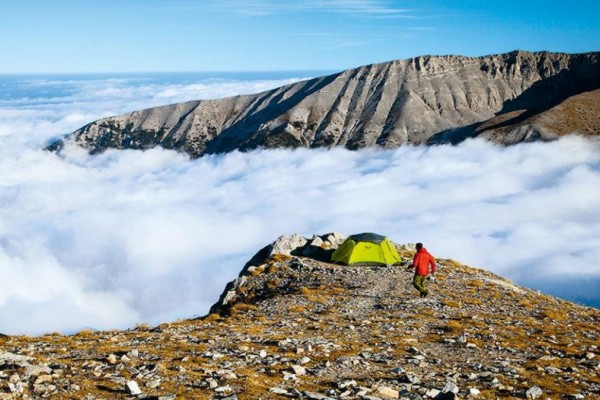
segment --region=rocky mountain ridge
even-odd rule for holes
[[[430,283],[430,296],[421,300],[411,285],[412,273],[402,266],[340,266],[326,261],[345,235],[328,234],[306,238],[299,235],[283,236],[257,253],[244,267],[238,277],[228,285],[209,315],[201,318],[162,324],[156,327],[141,326],[125,331],[83,331],[71,336],[52,334],[34,338],[14,336],[0,338],[0,399],[26,398],[99,399],[331,399],[514,399],[594,399],[600,397],[599,310],[583,307],[516,285],[492,273],[438,257],[437,281]],[[414,245],[395,245],[405,261],[414,255]]]
[[[392,148],[407,144],[457,143],[470,137],[479,136],[505,144],[537,140],[550,140],[564,134],[574,133],[596,135],[600,132],[600,115],[592,110],[586,111],[590,104],[597,110],[600,100],[600,53],[571,54],[515,51],[511,53],[478,57],[442,56],[425,56],[370,65],[281,87],[263,93],[212,100],[193,101],[153,108],[98,120],[83,127],[65,139],[96,153],[110,148],[123,149],[146,149],[158,146],[185,152],[193,157],[236,150],[246,151],[257,148],[342,146],[351,149],[373,146]],[[568,100],[575,113],[557,112],[556,107]],[[61,148],[64,142],[60,141],[48,147],[55,150]],[[543,116],[545,123],[537,123],[535,116]]]

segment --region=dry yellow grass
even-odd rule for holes
[[[232,314],[247,313],[245,312],[251,311],[255,311],[259,308],[255,305],[246,303],[237,303],[231,307],[231,310]]]
[[[293,305],[289,307],[288,306],[288,311],[291,312],[296,313],[300,313],[308,311],[308,308],[304,305]]]
[[[454,320],[449,320],[444,326],[444,330],[450,333],[459,333],[465,330],[465,326],[458,321]]]
[[[271,263],[281,263],[289,261],[292,257],[287,255],[281,254],[275,254],[266,262]]]
[[[564,321],[568,319],[568,317],[565,311],[564,310],[547,308],[540,313],[541,318],[546,318],[555,321]]]
[[[457,301],[451,300],[447,299],[449,300],[443,300],[442,303],[444,306],[454,308],[462,308],[462,304],[461,301]]]

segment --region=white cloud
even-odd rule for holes
[[[415,10],[398,7],[394,1],[384,0],[299,0],[292,2],[279,2],[271,0],[224,0],[214,6],[216,11],[234,12],[240,15],[251,17],[260,17],[288,13],[310,12],[325,13],[336,13],[367,17],[390,18],[415,18],[414,14]],[[174,7],[178,8],[197,9],[197,5],[193,3],[182,2]]]
[[[193,160],[171,151],[111,151],[92,157],[79,149],[69,148],[62,157],[38,150],[38,144],[51,134],[82,125],[82,118],[128,107],[137,90],[124,87],[118,95],[106,91],[94,98],[92,86],[84,90],[79,85],[67,101],[0,109],[0,131],[10,132],[0,138],[0,269],[4,284],[0,296],[0,333],[69,332],[83,327],[122,328],[141,322],[153,323],[204,314],[226,285],[257,250],[281,234],[373,231],[385,234],[398,242],[423,241],[434,255],[483,267],[532,286],[600,305],[600,244],[600,144],[573,136],[553,143],[529,144],[505,148],[474,140],[455,147],[405,147],[394,151],[284,150],[214,156]],[[171,93],[172,85],[158,85],[135,102],[153,104],[161,92],[171,99],[197,89],[186,87]],[[215,82],[214,93],[241,88],[222,89]]]

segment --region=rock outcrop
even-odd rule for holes
[[[473,58],[456,56],[427,56],[366,66],[285,86],[264,93],[206,101],[193,101],[148,109],[114,117],[105,118],[84,126],[66,139],[97,153],[109,148],[124,149],[146,149],[158,146],[185,152],[193,157],[236,150],[246,151],[257,148],[342,146],[351,149],[373,146],[392,148],[406,144],[426,144],[457,143],[467,138],[481,135],[491,140],[506,144],[535,140],[549,140],[568,133],[599,134],[600,114],[586,109],[590,106],[598,109],[598,92],[584,93],[600,89],[600,53],[572,54],[515,51],[510,53]],[[49,149],[59,149],[63,142],[55,142]]]
[[[431,295],[421,300],[412,286],[412,273],[401,265],[386,267],[334,265],[311,256],[311,246],[331,251],[344,236],[333,234],[304,238],[298,235],[284,236],[259,251],[243,269],[239,277],[229,285],[209,315],[201,318],[162,324],[156,327],[141,326],[125,331],[83,332],[70,336],[55,334],[37,337],[0,337],[0,398],[115,399],[341,399],[486,399],[509,398],[595,399],[600,397],[600,331],[600,310],[576,305],[514,284],[487,271],[471,268],[451,260],[438,259],[437,281],[429,283]],[[395,245],[401,256],[408,261],[414,253],[413,245]]]

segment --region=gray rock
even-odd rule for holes
[[[34,361],[34,357],[19,355],[7,352],[3,352],[5,353],[0,353],[0,364],[15,365],[17,366],[26,367],[30,365],[30,361]]]
[[[214,389],[215,392],[220,393],[226,393],[231,392],[233,391],[232,387],[228,385],[223,385],[225,386],[220,386]]]
[[[269,253],[269,256],[272,256],[276,254],[281,254],[290,256],[293,251],[299,248],[303,247],[307,244],[308,240],[302,236],[297,234],[292,235],[285,235],[281,236],[271,245],[272,247]]]
[[[338,232],[332,232],[332,233],[324,235],[324,239],[326,243],[330,243],[328,244],[333,248],[337,248],[341,244],[347,239],[347,236]]]
[[[44,365],[29,365],[25,367],[25,371],[24,376],[28,377],[32,376],[35,377],[41,374],[50,374],[53,372],[52,371],[48,366]]]
[[[137,382],[131,380],[126,382],[126,386],[125,388],[127,392],[128,393],[132,395],[138,395],[142,394],[142,392],[137,383]]]
[[[127,351],[127,355],[130,359],[134,359],[139,357],[139,353],[138,349],[133,349],[128,352]]]
[[[284,389],[277,387],[273,387],[268,390],[271,392],[280,395],[287,395],[288,393],[288,391]]]
[[[355,380],[351,379],[347,379],[340,381],[337,383],[337,387],[340,389],[344,389],[349,387],[353,387],[357,386],[357,382]]]
[[[310,246],[320,247],[324,245],[324,241],[318,236],[314,236],[310,242]]]
[[[386,386],[380,386],[382,387],[378,387],[375,391],[375,395],[376,394],[385,398],[399,398],[399,391],[396,390]]]
[[[313,392],[307,391],[302,392],[306,398],[312,400],[336,400],[326,395],[321,394]]]
[[[306,368],[299,365],[292,365],[292,369],[297,376],[306,375],[307,371]]]
[[[442,393],[449,393],[449,392],[457,394],[459,392],[459,388],[456,384],[452,382],[448,382],[444,387],[442,390]]]
[[[542,389],[536,386],[534,386],[527,390],[526,394],[526,398],[529,399],[535,399],[541,396],[543,393]]]

